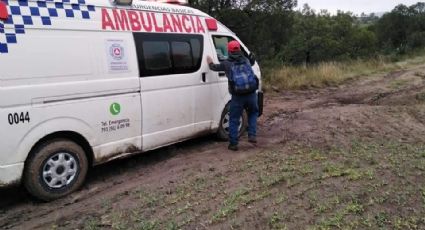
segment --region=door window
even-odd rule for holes
[[[227,46],[230,41],[237,40],[232,37],[228,36],[213,35],[213,40],[217,56],[220,61],[225,60],[229,57]],[[247,56],[247,53],[245,49],[241,46],[241,50],[242,50],[244,55]]]

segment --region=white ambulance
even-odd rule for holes
[[[158,148],[208,133],[216,133],[223,138],[227,136],[229,93],[225,74],[210,71],[205,59],[208,55],[214,57],[216,63],[227,55],[227,43],[232,40],[239,40],[230,30],[203,12],[181,5],[144,1],[118,0],[114,1],[102,0],[0,0],[0,184],[0,188],[21,182],[32,195],[43,200],[52,200],[66,195],[78,189],[83,183],[89,167],[117,158]],[[260,78],[260,67],[256,63],[252,66],[256,74]],[[244,53],[250,57],[250,52],[241,42]],[[241,128],[241,133],[246,125],[245,116]],[[259,90],[260,103],[263,95]]]

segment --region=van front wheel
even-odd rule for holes
[[[217,130],[217,135],[219,139],[225,141],[229,139],[229,133],[230,109],[230,103],[228,103],[225,107],[221,116],[219,127],[218,132]],[[247,127],[248,123],[248,121],[246,111],[244,111],[240,120],[240,124],[238,128],[239,134],[240,137],[245,131]]]
[[[84,183],[88,168],[88,161],[83,148],[74,142],[64,139],[54,139],[37,146],[26,162],[24,174],[24,185],[31,195],[32,195],[39,199],[46,201],[54,200],[67,195],[78,189]]]

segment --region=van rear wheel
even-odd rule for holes
[[[37,146],[28,159],[27,159],[24,172],[24,185],[30,194],[39,199],[46,201],[54,200],[67,195],[78,189],[83,183],[87,174],[88,166],[88,161],[85,153],[82,147],[74,142],[66,139],[54,139]]]
[[[217,130],[217,135],[220,140],[227,141],[229,138],[229,131],[230,111],[230,103],[228,103],[225,107],[221,116],[219,127],[218,132]],[[248,125],[248,121],[246,111],[244,111],[240,120],[239,131],[239,136],[241,136],[245,131]]]

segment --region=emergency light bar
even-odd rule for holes
[[[114,0],[114,2],[118,5],[131,5],[132,4],[132,0]]]
[[[218,27],[217,20],[213,18],[209,18],[205,19],[207,26],[208,30],[213,31],[217,31],[218,29]]]
[[[154,2],[167,3],[171,4],[186,5],[188,4],[188,0],[148,0],[146,1]]]
[[[147,1],[154,2],[167,3],[171,4],[186,5],[188,4],[188,0],[144,0]],[[134,0],[114,0],[114,3],[118,5],[131,5],[133,1]]]
[[[0,20],[6,21],[7,20],[9,15],[7,9],[6,4],[0,0]]]

